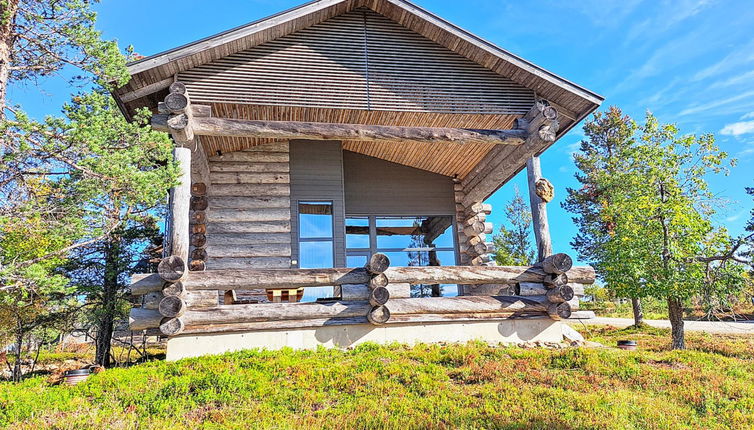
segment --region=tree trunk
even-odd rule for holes
[[[683,318],[683,304],[680,299],[669,297],[667,301],[668,304],[669,318],[671,324],[672,338],[672,342],[671,349],[685,349],[684,321]]]
[[[20,382],[22,375],[21,362],[22,358],[23,336],[23,329],[19,324],[18,330],[16,334],[15,351],[14,350],[15,362],[12,371],[11,378],[13,382]]]
[[[2,3],[2,16],[0,16],[0,121],[5,120],[5,111],[8,81],[10,76],[10,69],[12,61],[14,38],[14,25],[18,9],[18,4],[19,0],[4,0]]]
[[[644,316],[641,301],[639,298],[631,298],[634,320],[634,326],[638,327],[644,324]]]
[[[105,249],[105,261],[101,310],[101,315],[98,321],[95,357],[95,363],[102,366],[106,367],[110,366],[110,356],[115,314],[117,306],[118,280],[119,268],[119,256],[117,239],[113,238],[106,242]]]

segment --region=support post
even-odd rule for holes
[[[527,171],[531,209],[532,213],[533,225],[537,247],[538,261],[542,261],[553,253],[546,208],[546,202],[537,193],[537,184],[542,178],[540,162],[539,157],[533,156],[527,160]]]
[[[176,147],[173,152],[174,158],[177,163],[181,173],[179,179],[179,184],[171,189],[171,200],[170,211],[172,255],[178,256],[185,262],[189,261],[190,240],[189,235],[190,224],[189,208],[191,197],[191,149],[184,147]]]

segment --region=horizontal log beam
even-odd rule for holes
[[[202,272],[193,272],[182,283],[187,290],[222,290],[267,289],[334,286],[346,284],[368,284],[373,277],[366,269],[331,268],[333,269],[237,269],[213,270]],[[425,267],[390,267],[384,273],[390,283],[429,284],[513,284],[521,282],[530,282],[543,283],[547,274],[538,266],[429,266]],[[156,274],[133,275],[131,289],[132,295],[143,295],[153,291],[161,291],[164,281]],[[567,274],[569,280],[576,283],[591,284],[595,279],[594,269],[589,266],[579,266],[571,269]]]
[[[276,121],[269,121],[200,117],[193,117],[190,125],[195,135],[221,137],[245,137],[258,138],[320,140],[352,140],[372,142],[433,143],[487,143],[503,145],[522,145],[528,137],[528,131],[523,129],[503,130],[387,126],[352,124]],[[160,131],[169,131],[167,115],[159,114],[152,117],[152,127]]]

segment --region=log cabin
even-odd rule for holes
[[[142,303],[131,310],[130,327],[168,336],[168,360],[249,348],[347,347],[362,342],[461,342],[476,339],[492,342],[562,341],[562,319],[568,318],[595,275],[592,267],[574,267],[569,255],[553,254],[546,209],[555,189],[541,173],[538,156],[600,105],[602,97],[469,33],[406,0],[317,0],[279,14],[128,64],[131,81],[113,94],[124,115],[131,120],[138,109],[151,109],[153,128],[170,133],[175,143],[174,157],[181,170],[180,183],[170,190],[163,259],[157,273],[133,275],[131,292]],[[539,263],[525,267],[500,267],[494,263],[488,196],[526,168]]]

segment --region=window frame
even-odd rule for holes
[[[458,265],[458,249],[456,219],[454,215],[450,214],[440,215],[436,214],[430,215],[346,215],[344,221],[344,229],[347,229],[349,218],[367,218],[369,227],[369,248],[347,248],[348,238],[348,234],[346,230],[345,235],[345,251],[346,259],[350,256],[356,256],[367,255],[368,258],[378,252],[409,252],[409,250],[416,251],[449,251],[454,253],[454,264]],[[379,248],[377,245],[377,219],[406,219],[429,218],[432,217],[449,217],[451,221],[452,247],[414,248]]]
[[[297,266],[301,269],[301,244],[305,242],[331,242],[333,267],[336,267],[336,254],[337,256],[335,237],[335,202],[331,200],[305,199],[296,200],[297,226],[297,247],[298,251],[297,262]],[[301,213],[300,208],[302,203],[325,204],[329,204],[332,209],[330,216],[331,218],[331,236],[328,238],[324,237],[312,238],[302,238],[301,217]]]

